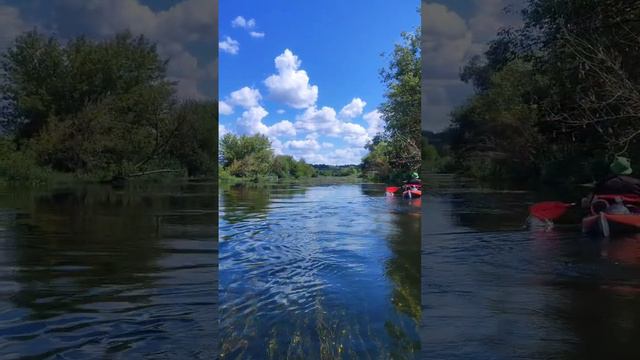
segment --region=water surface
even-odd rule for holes
[[[420,283],[420,201],[384,197],[384,187],[372,185],[336,185],[320,186],[282,185],[267,187],[253,187],[240,186],[223,188],[220,197],[220,280],[219,284],[221,349],[225,358],[254,359],[414,359],[419,355]]]
[[[422,252],[422,289],[423,319],[421,334],[424,359],[639,359],[640,351],[636,341],[640,336],[640,236],[615,237],[608,240],[583,235],[576,223],[564,224],[549,232],[522,229],[529,204],[542,200],[577,200],[573,194],[548,194],[482,189],[468,182],[454,181],[449,177],[433,177],[429,196],[423,199]]]
[[[61,359],[135,359],[139,358],[172,359],[180,358],[211,359],[216,355],[217,318],[216,313],[217,272],[216,217],[217,187],[215,183],[184,182],[170,185],[132,186],[119,190],[101,186],[79,186],[37,191],[5,190],[0,193],[0,358]]]

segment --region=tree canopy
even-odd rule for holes
[[[215,156],[217,106],[213,101],[196,101],[178,100],[174,94],[174,84],[167,79],[166,72],[168,61],[160,57],[154,44],[142,36],[134,36],[126,31],[108,39],[99,41],[78,37],[63,43],[52,36],[48,37],[36,31],[29,31],[18,36],[0,58],[0,122],[4,137],[13,139],[17,151],[29,150],[37,164],[60,172],[92,174],[102,177],[120,176],[161,168],[181,169],[194,176],[212,174],[216,171]]]
[[[383,133],[378,135],[367,147],[369,153],[363,160],[363,170],[371,176],[381,179],[398,178],[414,171],[418,171],[421,165],[421,146],[422,142],[420,117],[421,113],[421,70],[420,27],[413,32],[402,32],[403,42],[395,45],[387,66],[380,71],[381,80],[385,87],[384,101],[379,108],[385,123],[385,129]]]
[[[477,93],[452,114],[452,147],[459,170],[479,176],[528,179],[535,178],[550,181],[589,181],[602,175],[603,165],[616,154],[624,154],[640,161],[640,96],[637,90],[640,85],[640,21],[640,3],[618,0],[529,0],[523,13],[523,26],[500,31],[482,57],[473,58],[461,71],[461,79],[472,84]]]

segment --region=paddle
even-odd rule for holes
[[[401,187],[386,187],[385,192],[389,193],[393,193],[397,192],[400,188]]]
[[[540,202],[533,205],[529,208],[530,215],[543,220],[555,220],[562,216],[570,208],[576,204],[574,203],[565,203],[557,201],[546,201],[544,202]]]

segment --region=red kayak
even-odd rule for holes
[[[586,233],[593,233],[607,237],[613,234],[640,232],[640,212],[638,206],[640,203],[640,197],[629,195],[599,195],[595,197],[591,207],[590,215],[586,216],[582,221],[582,230]],[[608,213],[604,211],[608,206],[614,203],[616,197],[620,197],[626,207],[630,210],[630,214],[616,214]]]
[[[405,185],[401,187],[388,187],[384,190],[388,196],[393,196],[396,192],[401,191],[403,199],[404,198],[410,199],[415,198],[420,198],[422,194],[422,186],[418,184],[414,184],[409,186]]]
[[[417,188],[412,188],[404,190],[402,194],[404,198],[410,199],[415,198],[420,198],[422,194],[421,189]]]

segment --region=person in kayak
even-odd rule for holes
[[[636,195],[640,196],[640,180],[634,177],[630,176],[633,172],[629,159],[625,157],[616,157],[610,166],[610,175],[596,184],[593,191],[593,195]]]
[[[633,195],[640,196],[640,180],[634,177],[630,176],[633,172],[629,158],[619,156],[614,159],[610,166],[610,174],[599,182],[595,184],[593,191],[590,195],[583,199],[582,204],[584,208],[589,208],[597,195]],[[616,204],[611,205],[619,208],[620,206],[620,202],[616,201]],[[617,209],[616,212],[617,212],[621,209]]]
[[[422,182],[417,172],[411,172],[409,180],[405,181],[405,183],[404,187],[408,189],[411,188],[417,188],[421,187],[422,183]]]

